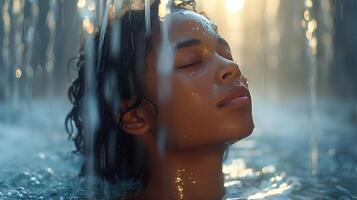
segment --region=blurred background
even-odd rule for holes
[[[231,46],[234,57],[248,78],[254,102],[255,131],[252,136],[232,146],[223,167],[226,177],[227,199],[237,198],[250,199],[357,199],[357,87],[357,0],[197,0],[197,11],[203,11],[218,27],[219,31]],[[67,93],[68,86],[76,75],[75,58],[85,35],[93,31],[93,27],[101,25],[108,1],[102,0],[0,0],[0,179],[0,199],[74,199],[85,190],[79,186],[77,175],[81,161],[80,157],[70,152],[75,148],[68,139],[64,127],[64,119],[70,108]]]

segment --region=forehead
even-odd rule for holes
[[[215,27],[212,21],[201,15],[195,12],[187,10],[179,10],[166,17],[165,21],[167,20],[169,35],[171,43],[176,43],[181,42],[188,39],[194,38],[199,39],[204,41],[209,40],[216,40],[219,36]]]

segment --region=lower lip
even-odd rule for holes
[[[225,104],[227,105],[224,106],[228,106],[241,107],[247,106],[251,104],[250,98],[246,96],[242,96],[244,97],[238,97],[232,100]]]

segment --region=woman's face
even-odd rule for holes
[[[180,11],[169,15],[164,19],[168,21],[169,45],[174,49],[173,66],[163,66],[172,68],[171,72],[164,80],[160,75],[158,68],[159,63],[160,47],[164,38],[159,34],[153,38],[153,47],[147,59],[148,66],[144,76],[145,84],[145,96],[157,106],[158,115],[152,117],[150,124],[154,133],[160,132],[159,127],[163,128],[163,137],[167,148],[174,150],[184,150],[188,148],[198,148],[211,145],[223,144],[241,139],[249,135],[253,129],[251,98],[245,78],[241,74],[238,64],[234,62],[228,45],[225,41],[216,31],[211,21],[193,11]],[[159,84],[164,84],[170,88],[169,96],[161,101],[159,97],[165,95]]]

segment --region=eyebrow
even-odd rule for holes
[[[189,47],[199,45],[203,44],[202,43],[202,41],[198,39],[190,39],[179,43],[176,45],[176,49],[186,48]],[[230,47],[228,43],[224,38],[220,37],[218,39],[218,44],[220,44],[224,46],[230,50]]]
[[[176,49],[179,49],[189,47],[198,45],[202,44],[202,41],[198,39],[190,39],[179,43],[176,45]]]

